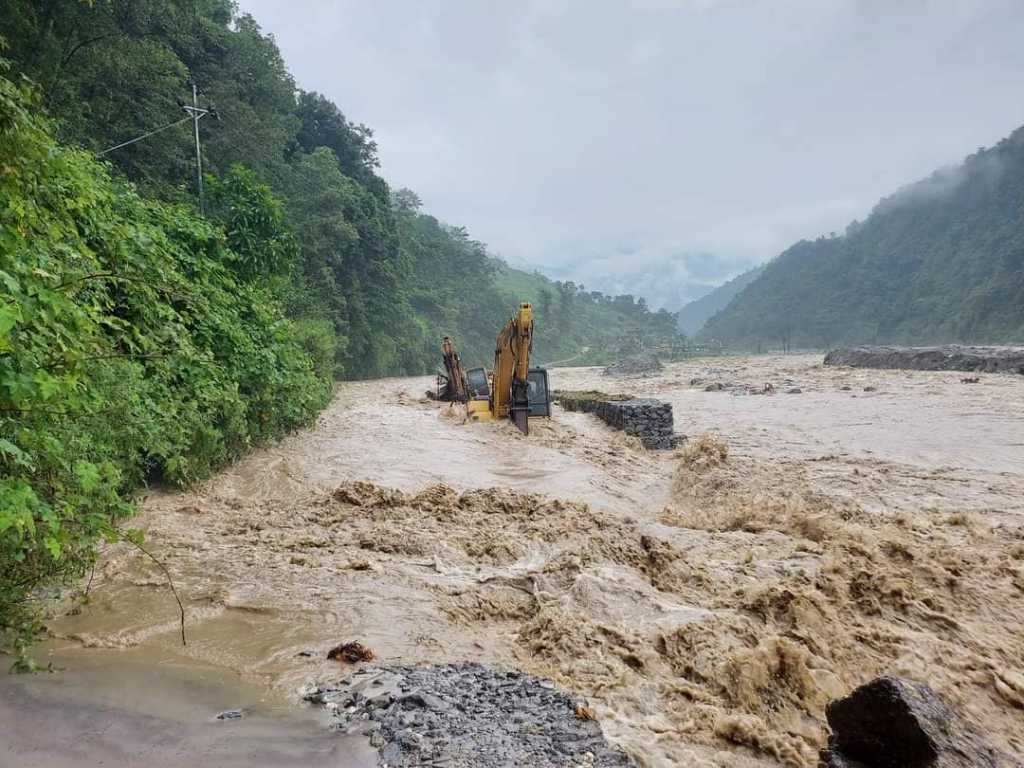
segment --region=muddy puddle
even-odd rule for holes
[[[89,603],[77,611],[55,610],[39,660],[52,651],[68,671],[36,678],[41,702],[57,696],[53,681],[64,681],[87,707],[102,708],[119,695],[109,680],[131,680],[141,699],[116,706],[145,713],[147,698],[187,701],[193,728],[209,729],[209,712],[247,705],[294,736],[311,726],[310,751],[327,744],[321,726],[286,718],[316,716],[296,706],[300,687],[345,676],[351,667],[325,658],[333,644],[358,639],[388,663],[476,661],[516,666],[589,698],[607,736],[643,765],[812,766],[821,740],[824,703],[882,672],[924,679],[1010,752],[1024,757],[1024,406],[1024,378],[981,374],[979,384],[961,385],[958,374],[824,369],[811,357],[710,360],[671,365],[655,377],[607,379],[596,369],[556,369],[551,374],[555,388],[625,391],[672,401],[678,430],[692,437],[679,451],[651,453],[587,415],[560,412],[522,436],[509,424],[467,424],[460,410],[422,399],[429,378],[347,383],[314,428],[260,451],[193,491],[151,493],[137,522],[172,573],[186,603],[188,646],[181,647],[177,606],[156,567],[130,549],[110,548],[93,575]],[[190,686],[122,670],[169,670],[219,683]]]
[[[7,768],[77,768],[94,765],[175,768],[187,763],[238,768],[283,768],[326,764],[343,768],[375,768],[377,755],[361,739],[340,737],[327,729],[327,717],[321,712],[296,707],[293,701],[217,667],[198,664],[150,648],[113,651],[88,651],[66,643],[49,643],[45,653],[55,671],[0,679],[0,766]]]

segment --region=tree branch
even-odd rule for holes
[[[73,56],[82,48],[86,46],[105,39],[121,36],[122,32],[113,32],[86,39],[73,46],[69,52],[63,57],[59,64],[57,72],[59,74],[70,61]]]
[[[166,577],[171,590],[178,604],[180,612],[180,621],[182,645],[187,646],[185,630],[185,611],[169,571],[165,565],[138,542],[126,536],[124,540],[126,540],[138,549],[160,567]]]

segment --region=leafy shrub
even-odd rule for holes
[[[309,422],[330,397],[333,350],[327,334],[305,324],[300,330],[284,316],[277,296],[257,276],[265,270],[284,269],[290,252],[288,232],[256,208],[277,204],[261,195],[234,224],[233,235],[195,216],[191,209],[144,200],[129,186],[115,181],[90,154],[56,144],[45,121],[32,111],[32,93],[0,76],[0,633],[22,636],[32,624],[31,595],[41,581],[79,576],[91,564],[99,538],[117,536],[118,527],[132,512],[131,493],[152,479],[181,484],[199,479],[253,445]],[[261,237],[277,250],[268,263],[257,260]],[[250,252],[240,256],[228,242],[243,244]],[[254,221],[255,233],[242,230]]]

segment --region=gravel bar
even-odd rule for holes
[[[379,766],[391,768],[427,767],[464,768],[487,766],[493,768],[566,768],[573,766],[600,768],[625,768],[635,765],[625,754],[609,746],[585,702],[559,691],[553,682],[517,672],[469,662],[436,666],[366,666],[341,683],[313,688],[303,693],[306,700],[333,710],[338,729],[348,734],[364,734],[379,751]]]

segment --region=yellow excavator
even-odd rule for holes
[[[471,368],[466,373],[467,412],[472,421],[485,421],[509,417],[524,434],[529,434],[528,417],[550,416],[549,382],[546,369],[529,367],[534,327],[532,304],[522,302],[517,311],[503,327],[497,336],[493,371],[490,378],[484,368]]]

